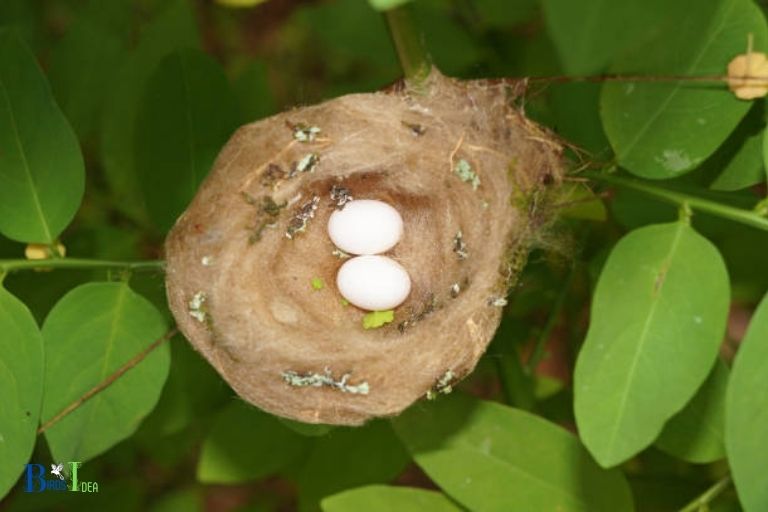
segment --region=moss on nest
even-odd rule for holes
[[[215,167],[169,235],[166,244],[168,298],[179,327],[241,397],[268,412],[308,423],[359,424],[370,418],[397,414],[417,399],[443,389],[471,371],[497,329],[507,289],[519,271],[520,260],[542,215],[541,189],[560,183],[562,149],[550,134],[524,117],[510,102],[522,92],[522,85],[447,79],[435,71],[430,75],[427,95],[411,94],[405,87],[381,93],[348,95],[319,105],[292,110],[240,128],[219,155]],[[384,200],[401,211],[406,228],[402,241],[387,254],[408,269],[413,282],[409,299],[395,310],[396,321],[371,330],[363,328],[364,311],[342,303],[334,285],[322,294],[308,292],[307,283],[316,278],[332,284],[343,261],[327,235],[326,223],[343,196]],[[195,296],[205,296],[206,323],[188,305]],[[536,197],[536,211],[519,199]]]

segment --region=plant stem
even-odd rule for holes
[[[425,46],[423,37],[417,28],[412,16],[412,9],[410,4],[405,4],[386,11],[384,15],[389,29],[390,35],[396,50],[408,86],[418,91],[422,89],[430,73],[432,65],[431,60]]]
[[[709,488],[689,503],[678,512],[700,512],[709,510],[708,505],[726,489],[730,486],[732,480],[730,475],[726,475],[716,482]]]
[[[161,260],[133,261],[116,261],[89,259],[67,258],[52,258],[54,259],[36,260],[28,260],[24,259],[10,260],[0,260],[0,275],[18,270],[31,269],[51,269],[58,268],[81,269],[114,268],[129,270],[129,271],[150,269],[151,270],[162,270],[165,262]]]
[[[648,182],[635,179],[588,171],[585,171],[579,175],[594,180],[634,190],[648,194],[673,204],[681,206],[687,204],[690,208],[760,229],[768,231],[768,218],[762,216],[757,212],[727,205],[707,199],[668,189]]]
[[[124,364],[113,373],[63,409],[58,413],[39,427],[37,431],[38,435],[44,432],[63,418],[81,406],[88,400],[108,387],[124,374],[144,360],[147,356],[163,343],[170,339],[178,333],[178,329],[174,327],[164,335],[152,343],[138,354]]]

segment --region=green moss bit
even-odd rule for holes
[[[248,203],[259,207],[259,214],[256,226],[255,226],[249,239],[250,244],[260,241],[265,228],[270,227],[274,227],[280,212],[288,203],[284,203],[279,205],[269,196],[264,196],[259,200],[257,200],[244,192],[244,197]]]
[[[427,391],[426,398],[429,400],[433,400],[437,398],[438,394],[450,394],[453,390],[452,383],[456,376],[453,372],[449,369],[439,378],[431,389]]]
[[[288,176],[288,178],[292,178],[301,173],[313,172],[320,160],[320,157],[315,153],[309,153],[300,160],[294,163]]]
[[[454,168],[454,172],[463,182],[467,183],[471,183],[472,189],[476,191],[480,183],[480,179],[478,175],[477,175],[468,161],[464,159],[460,159],[457,163]]]
[[[463,238],[463,234],[460,229],[455,236],[453,240],[453,251],[461,261],[468,257],[468,249],[466,244]]]
[[[364,329],[375,329],[392,322],[394,319],[394,310],[388,310],[386,311],[375,311],[367,313],[362,320],[362,325]]]
[[[285,177],[285,173],[279,165],[274,163],[270,163],[260,177],[260,181],[263,187],[271,187],[278,181]]]
[[[286,233],[286,238],[293,239],[297,234],[305,231],[310,219],[314,218],[315,212],[317,210],[320,198],[318,196],[314,196],[313,198],[302,205],[297,211],[289,223]]]
[[[343,298],[342,298],[340,300],[341,305],[345,307],[348,306],[349,306],[350,302]]]
[[[323,289],[325,285],[325,284],[322,278],[318,277],[314,277],[311,281],[311,285],[314,290],[318,291]]]
[[[329,368],[325,367],[323,374],[309,372],[304,374],[300,374],[291,370],[282,372],[281,376],[285,382],[294,387],[330,387],[346,393],[365,395],[369,394],[369,387],[368,383],[364,381],[355,385],[351,385],[347,383],[351,373],[343,374],[340,380],[335,380]]]
[[[342,260],[350,258],[351,256],[347,253],[337,248],[332,253],[332,255]]]
[[[303,142],[313,142],[318,134],[322,131],[318,126],[309,126],[303,123],[292,124],[288,123],[289,128],[293,130],[293,137],[296,141]]]
[[[341,210],[348,202],[353,200],[353,197],[349,194],[349,190],[342,186],[338,185],[334,185],[331,187],[330,196],[332,201],[337,209]]]
[[[200,323],[204,323],[206,321],[207,313],[205,305],[207,298],[206,294],[198,290],[188,302],[188,311],[191,316]]]

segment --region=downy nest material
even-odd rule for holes
[[[480,81],[461,82],[432,71],[424,94],[401,87],[378,93],[348,95],[314,106],[299,108],[241,127],[224,147],[211,172],[166,239],[167,289],[171,309],[182,332],[242,398],[266,411],[303,422],[356,425],[374,417],[396,415],[419,398],[449,391],[455,382],[471,372],[497,329],[508,289],[518,273],[541,218],[546,189],[561,180],[561,148],[552,135],[527,119],[511,102],[523,93],[524,86]],[[386,254],[409,270],[413,287],[407,300],[395,310],[395,321],[375,329],[362,328],[365,312],[345,303],[335,287],[335,276],[345,257],[331,243],[326,228],[328,217],[350,197],[383,200],[401,211],[405,229],[402,241]],[[309,284],[321,278],[326,286],[318,291]]]

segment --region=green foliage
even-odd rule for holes
[[[3,391],[3,404],[0,410],[0,495],[5,495],[16,481],[30,457],[36,440],[36,433],[43,393],[43,344],[41,334],[36,322],[25,305],[0,286],[0,353],[3,357],[0,361],[0,387]]]
[[[278,472],[297,459],[305,449],[305,439],[282,425],[276,418],[240,401],[234,401],[219,412],[210,431],[203,444],[197,468],[197,477],[203,483],[238,483],[257,479]]]
[[[24,242],[52,243],[72,219],[80,205],[84,187],[84,164],[74,133],[54,101],[48,84],[30,51],[18,36],[8,30],[1,30],[0,35],[0,123],[0,145],[3,155],[3,163],[0,169],[0,232],[9,238]]]
[[[580,434],[587,447],[601,465],[608,467],[621,463],[651,444],[660,432],[665,422],[685,405],[705,379],[715,360],[724,331],[729,302],[728,276],[722,259],[714,246],[682,221],[675,223],[650,226],[634,231],[622,239],[612,251],[602,271],[594,295],[589,332],[577,360],[574,379],[575,411]]]
[[[142,31],[137,45],[122,62],[109,84],[110,98],[106,105],[101,128],[101,158],[105,176],[110,186],[117,208],[138,221],[146,221],[146,212],[140,185],[136,159],[138,155],[135,148],[136,122],[145,88],[154,70],[163,58],[178,48],[197,47],[198,37],[194,19],[189,3],[183,0],[171,0]]]
[[[238,117],[233,94],[221,69],[210,57],[200,51],[188,49],[174,52],[161,61],[149,80],[137,113],[135,148],[138,174],[150,216],[161,231],[166,232],[190,202],[198,187],[209,171],[217,154],[236,127]]]
[[[468,398],[461,394],[438,400],[428,407],[413,408],[392,421],[396,430],[417,463],[446,493],[471,510],[484,511],[507,511],[512,503],[516,510],[608,511],[615,512],[634,510],[629,489],[622,475],[616,470],[603,470],[594,463],[575,436],[537,416],[498,404]]]
[[[411,0],[368,0],[371,6],[375,9],[379,11],[386,11],[405,4],[411,2]]]
[[[725,437],[726,447],[736,487],[742,504],[748,512],[765,510],[768,506],[768,488],[765,470],[765,448],[768,441],[768,294],[754,314],[735,360],[730,381],[728,385],[726,403],[726,432]]]
[[[408,455],[386,422],[379,420],[357,428],[336,428],[327,435],[316,439],[305,461],[296,471],[295,477],[299,487],[299,511],[319,511],[319,504],[322,499],[345,489],[376,483],[388,482],[401,473],[409,461]]]
[[[323,512],[356,512],[363,510],[370,512],[420,512],[424,511],[437,512],[459,512],[463,510],[445,496],[437,492],[413,488],[372,485],[346,491],[327,498],[322,501]]]
[[[684,409],[671,418],[656,441],[655,445],[666,452],[683,460],[695,463],[709,463],[725,458],[724,434],[725,420],[725,401],[729,375],[729,368],[722,360],[718,360],[708,378],[689,402]]]
[[[0,234],[0,494],[3,510],[201,510],[223,498],[242,511],[535,510],[673,511],[702,496],[702,510],[762,512],[768,508],[764,450],[768,428],[768,281],[765,183],[768,155],[765,100],[738,101],[722,82],[676,78],[725,74],[729,60],[747,50],[750,33],[754,52],[768,52],[767,7],[754,0],[423,0],[326,0],[319,2],[148,0],[1,0],[0,5]],[[193,196],[222,145],[240,123],[341,94],[381,90],[402,76],[382,12],[402,5],[411,12],[436,65],[443,73],[464,78],[621,74],[616,82],[533,79],[514,106],[563,138],[569,175],[555,197],[557,222],[537,229],[531,254],[488,353],[461,385],[477,399],[460,392],[416,405],[400,417],[355,428],[305,424],[269,415],[239,401],[211,365],[177,335],[147,353],[143,352],[170,328],[162,272],[90,267],[49,271],[22,270],[25,243],[65,243],[68,256],[130,261],[162,257],[162,237]],[[43,463],[83,460],[82,477],[100,482],[100,493],[24,493],[18,480],[26,462]],[[47,442],[35,443],[41,425]],[[629,178],[645,192],[625,186]]]
[[[601,99],[601,114],[606,132],[620,164],[636,175],[649,178],[669,178],[688,172],[709,157],[733,130],[751,106],[718,88],[681,82],[667,83],[629,83],[605,84]],[[623,56],[612,65],[612,71],[652,75],[722,75],[730,59],[746,50],[747,34],[753,34],[756,47],[765,47],[768,43],[768,30],[763,14],[751,0],[728,0],[715,2],[696,2],[696,7],[686,11],[681,19],[661,33],[653,42]]]
[[[41,415],[44,424],[94,387],[101,383],[166,332],[167,325],[162,315],[154,306],[124,283],[93,282],[79,286],[65,295],[49,313],[42,330],[46,355],[44,389],[57,391],[45,393]],[[169,370],[170,360],[168,346],[163,346],[156,349],[145,359],[105,389],[48,428],[45,435],[53,457],[58,461],[87,461],[133,434],[140,422],[156,405]]]

